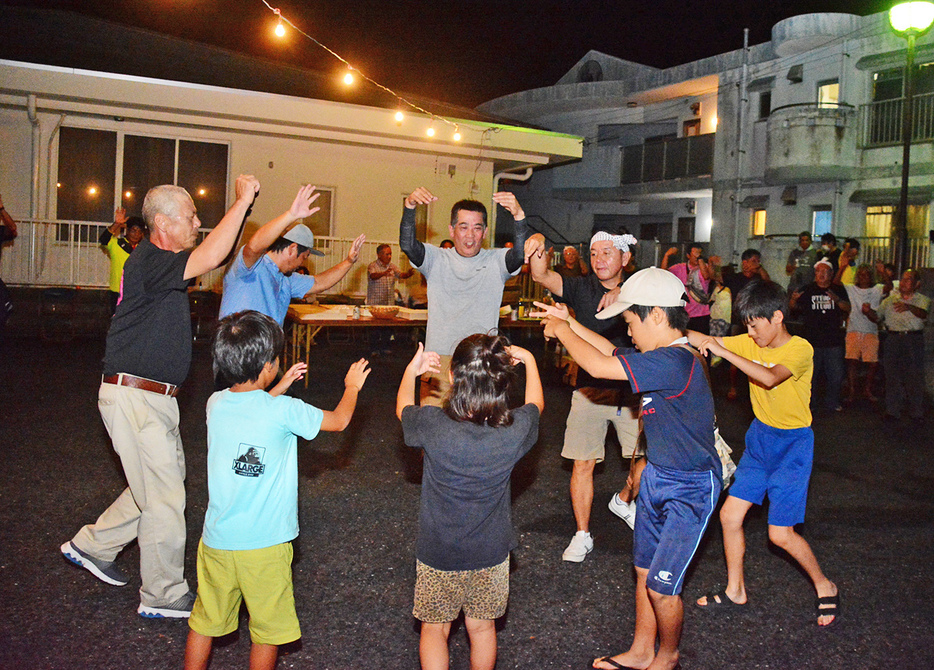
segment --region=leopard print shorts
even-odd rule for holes
[[[462,609],[466,616],[474,619],[493,620],[505,615],[509,592],[509,557],[501,563],[487,568],[459,571],[445,571],[435,569],[417,560],[413,616],[419,620],[428,623],[443,623],[455,620]]]

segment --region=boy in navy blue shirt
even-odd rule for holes
[[[714,402],[700,358],[687,346],[684,286],[675,275],[657,268],[648,268],[635,273],[621,288],[617,301],[596,315],[603,320],[622,313],[636,349],[621,349],[569,318],[565,307],[540,304],[546,338],[557,337],[580,366],[594,377],[629,381],[634,392],[643,394],[643,421],[647,444],[647,465],[643,473],[637,505],[633,552],[637,580],[635,633],[631,647],[621,654],[594,659],[594,669],[647,668],[654,670],[672,670],[679,667],[679,645],[683,619],[682,587],[684,576],[716,506],[722,487],[721,464],[714,446]]]

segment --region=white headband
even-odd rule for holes
[[[595,233],[590,242],[591,248],[595,242],[602,241],[608,241],[612,242],[613,246],[625,254],[630,251],[630,245],[637,245],[637,240],[631,234],[613,235],[603,231]]]

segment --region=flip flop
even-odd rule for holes
[[[705,596],[707,600],[707,605],[700,605],[695,603],[696,607],[702,610],[709,610],[715,612],[727,612],[746,608],[749,603],[737,603],[731,600],[724,591],[717,592],[708,592]]]
[[[624,666],[620,664],[608,656],[598,658],[593,662],[601,662],[606,663],[610,665],[616,670],[640,670],[628,666]]]
[[[818,624],[818,628],[829,628],[837,624],[840,618],[840,592],[833,596],[817,597],[816,604],[817,618],[825,616],[834,616],[831,622],[825,625]]]

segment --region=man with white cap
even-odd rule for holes
[[[714,445],[714,402],[701,358],[687,343],[684,284],[668,271],[653,267],[638,271],[624,283],[616,302],[599,313],[601,319],[622,315],[636,348],[620,348],[568,316],[565,307],[538,305],[545,309],[543,322],[545,338],[557,337],[584,370],[599,378],[629,381],[634,391],[641,393],[648,462],[643,473],[633,543],[633,559],[637,580],[635,591],[636,619],[633,641],[629,649],[614,656],[596,657],[592,667],[607,670],[618,668],[677,668],[683,619],[683,603],[680,595],[686,573],[717,505],[722,487],[722,467]]]
[[[815,391],[812,395],[812,405],[816,405],[816,391],[818,378],[824,377],[825,381],[823,401],[824,409],[829,412],[842,411],[840,396],[845,371],[844,364],[845,324],[851,308],[848,296],[843,287],[832,283],[834,269],[830,260],[823,258],[814,265],[815,281],[790,294],[789,307],[801,316],[804,325],[803,336],[810,343],[814,350],[813,382]]]
[[[608,424],[613,424],[624,458],[630,458],[637,449],[639,437],[638,396],[632,393],[628,385],[594,378],[582,370],[578,376],[567,421],[562,456],[573,460],[570,493],[577,531],[563,554],[564,561],[581,562],[594,547],[589,525],[594,493],[593,473],[596,464],[604,460]],[[631,259],[630,246],[637,242],[631,235],[614,235],[601,231],[593,235],[590,246],[592,273],[579,277],[564,277],[549,267],[543,235],[537,234],[527,239],[524,252],[530,264],[533,279],[551,292],[555,299],[568,305],[575,313],[580,323],[620,346],[630,346],[626,324],[621,320],[597,320],[595,316],[602,297],[623,283],[623,269]],[[635,505],[628,485],[611,499],[610,509],[632,527],[635,519]]]
[[[305,263],[310,253],[319,256],[325,255],[314,247],[314,235],[306,225],[300,224],[284,232],[292,223],[315,213],[320,208],[311,206],[318,197],[313,186],[307,185],[301,187],[290,209],[255,232],[237,255],[225,277],[219,318],[241,311],[252,309],[267,315],[283,325],[291,299],[308,297],[332,287],[344,277],[356,261],[366,236],[362,234],[353,242],[346,258],[336,265],[314,276],[302,275],[294,272]]]

